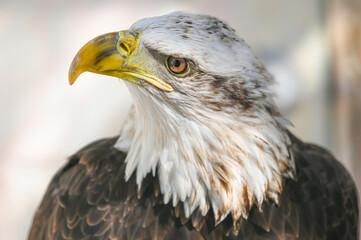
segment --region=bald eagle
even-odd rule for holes
[[[328,152],[320,147],[302,142],[287,130],[288,121],[283,118],[273,100],[273,93],[268,89],[273,80],[269,73],[247,45],[226,22],[211,16],[176,12],[162,16],[142,19],[133,24],[129,30],[104,34],[88,42],[75,56],[69,71],[69,81],[72,85],[79,75],[85,71],[112,76],[125,80],[134,101],[134,105],[124,123],[119,136],[97,141],[88,145],[73,155],[54,177],[35,215],[29,236],[29,240],[50,239],[243,239],[251,240],[296,239],[308,240],[358,239],[358,202],[356,188],[350,176],[342,165]]]

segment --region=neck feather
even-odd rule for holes
[[[122,133],[115,146],[120,150],[128,152],[126,162],[126,181],[135,173],[139,189],[146,175],[150,173],[158,175],[161,192],[164,198],[164,203],[172,202],[175,207],[180,200],[184,207],[184,212],[187,218],[198,207],[204,216],[211,207],[214,213],[216,224],[222,221],[228,214],[232,214],[233,220],[238,220],[242,217],[247,218],[249,210],[254,204],[260,207],[264,201],[272,200],[277,203],[282,189],[282,177],[293,177],[294,165],[288,151],[289,139],[286,131],[267,110],[260,110],[249,115],[223,114],[197,109],[197,120],[193,120],[174,111],[170,107],[148,94],[142,89],[128,85],[135,101],[134,107],[123,125]]]

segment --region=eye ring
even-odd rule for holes
[[[166,59],[166,66],[169,72],[171,72],[173,75],[181,77],[186,76],[190,71],[189,61],[187,59],[178,57],[170,56],[169,55]]]

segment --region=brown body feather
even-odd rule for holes
[[[291,151],[296,163],[296,181],[285,179],[279,205],[265,202],[262,206],[262,212],[255,207],[251,209],[248,218],[234,224],[230,215],[215,228],[212,210],[204,217],[197,210],[188,218],[184,217],[183,207],[179,204],[175,207],[169,204],[164,205],[158,184],[158,178],[148,175],[143,181],[141,189],[137,191],[138,187],[133,176],[126,183],[124,179],[126,154],[117,150],[113,146],[117,138],[101,140],[87,146],[71,157],[67,164],[58,172],[52,181],[36,214],[29,235],[29,240],[54,239],[164,239],[264,239],[292,239],[315,240],[327,239],[348,240],[357,239],[358,213],[358,203],[356,189],[347,171],[325,150],[316,146],[303,143],[291,135],[292,142]]]

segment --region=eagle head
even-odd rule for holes
[[[147,174],[151,173],[159,178],[160,189],[166,204],[171,201],[174,206],[181,201],[186,217],[197,209],[205,215],[212,207],[217,224],[230,213],[235,221],[247,217],[250,208],[254,205],[260,206],[265,201],[273,201],[277,203],[282,187],[282,177],[293,178],[294,164],[288,150],[289,141],[284,120],[275,105],[269,86],[273,81],[270,75],[242,38],[226,22],[212,16],[177,12],[162,16],[142,19],[133,24],[129,30],[105,34],[95,38],[86,44],[76,55],[69,70],[69,81],[72,85],[81,73],[87,71],[117,77],[125,80],[134,100],[134,105],[122,128],[120,137],[114,147],[127,152],[126,167],[126,181],[135,173],[139,188]]]

